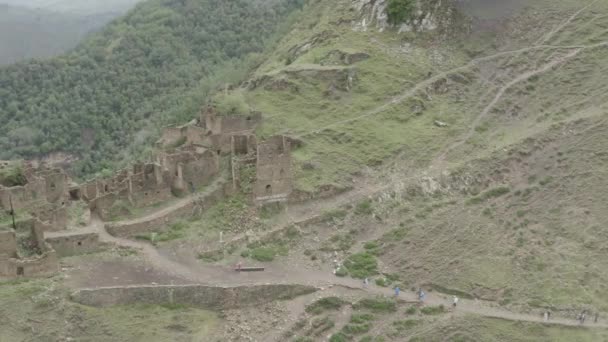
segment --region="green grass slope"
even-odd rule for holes
[[[118,306],[103,308],[94,308],[76,304],[68,300],[69,291],[63,287],[57,279],[0,283],[0,300],[3,304],[0,308],[0,314],[3,318],[1,325],[0,339],[4,342],[29,341],[63,341],[67,340],[82,341],[199,341],[211,339],[220,322],[216,314],[201,310],[168,305],[164,306],[141,305],[129,306]]]
[[[283,40],[274,55],[259,68],[247,87],[246,96],[250,104],[267,115],[261,135],[284,132],[303,139],[303,146],[295,151],[297,188],[313,192],[330,183],[339,187],[359,186],[352,180],[364,173],[388,188],[377,196],[376,219],[362,219],[360,215],[351,216],[344,225],[363,229],[367,238],[384,231],[380,261],[407,281],[407,285],[424,285],[526,308],[551,308],[571,317],[582,308],[608,311],[606,241],[606,197],[602,187],[606,182],[606,147],[608,84],[604,76],[608,65],[608,3],[601,1],[512,1],[511,7],[500,13],[492,13],[491,2],[479,2],[475,18],[438,13],[449,30],[398,33],[396,29],[378,29],[354,1],[319,1],[306,8],[306,18]],[[368,18],[368,28],[361,29],[361,18]]]

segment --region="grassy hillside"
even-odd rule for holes
[[[216,314],[206,311],[169,305],[161,306],[146,305],[120,306],[105,308],[95,308],[78,305],[66,299],[70,291],[63,287],[57,279],[46,279],[21,282],[0,283],[0,299],[3,304],[0,308],[0,314],[3,318],[1,339],[8,342],[29,340],[44,341],[63,341],[67,340],[84,341],[199,341],[212,337],[220,321]]]
[[[305,144],[295,152],[298,189],[314,192],[324,185],[361,188],[360,178],[383,186],[384,191],[368,193],[373,198],[368,215],[349,215],[343,225],[356,232],[354,240],[377,238],[379,259],[386,272],[398,273],[408,286],[420,285],[496,301],[501,304],[529,308],[548,307],[570,315],[582,308],[606,310],[608,306],[606,291],[606,218],[603,208],[608,200],[602,190],[606,180],[606,147],[608,83],[602,76],[608,67],[608,4],[598,0],[588,5],[572,0],[524,2],[512,0],[507,8],[494,13],[491,2],[477,2],[475,17],[443,16],[438,22],[449,23],[450,30],[397,33],[395,29],[379,29],[364,8],[360,10],[350,1],[318,2],[267,61],[257,71],[245,93],[252,106],[268,114],[260,135],[284,132],[301,138]],[[362,17],[367,19],[368,27],[361,27]],[[353,245],[350,254],[361,248]]]
[[[152,0],[141,4],[127,15],[113,22],[101,32],[90,37],[71,53],[49,60],[23,62],[0,69],[0,158],[31,157],[58,151],[66,152],[82,158],[74,167],[76,173],[89,173],[111,165],[113,161],[126,159],[131,153],[124,150],[131,145],[140,155],[144,146],[154,141],[160,125],[175,122],[184,122],[195,115],[209,92],[220,84],[238,81],[258,59],[292,11],[301,5],[301,0],[273,0],[245,1],[193,0],[182,1]]]

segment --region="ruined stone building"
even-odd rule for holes
[[[256,180],[253,191],[255,199],[258,204],[264,204],[278,202],[287,202],[293,188],[293,179],[291,149],[290,141],[286,137],[281,135],[276,135],[262,142],[257,145]]]
[[[12,226],[11,220],[0,225],[0,278],[13,278],[21,276],[29,277],[51,275],[58,271],[59,265],[57,254],[45,240],[44,235],[45,231],[57,231],[65,228],[67,221],[67,214],[66,203],[69,178],[61,169],[51,168],[44,166],[36,168],[31,164],[25,163],[22,170],[24,184],[10,187],[0,186],[0,208],[4,217],[8,217],[12,213],[25,213],[16,220],[16,228],[20,231],[29,232],[29,240],[30,248],[39,252],[29,257],[23,257],[19,254],[17,246],[18,242],[16,233]],[[2,162],[0,168],[8,168],[10,163]]]
[[[146,207],[181,195],[198,191],[211,182],[220,172],[219,157],[215,152],[204,147],[193,145],[186,145],[177,149],[159,153],[154,162],[134,164],[131,168],[118,172],[114,177],[107,179],[97,179],[82,185],[80,191],[82,198],[90,204],[90,210],[107,219],[114,204],[118,201],[123,201],[134,207]]]
[[[212,150],[219,154],[231,154],[232,136],[237,135],[251,135],[259,124],[262,118],[260,112],[253,112],[246,116],[238,115],[221,115],[216,111],[214,107],[210,106],[202,110],[198,119],[183,126],[165,128],[162,136],[157,144],[164,148],[171,148],[190,145],[201,146]]]
[[[260,206],[287,203],[293,190],[293,177],[291,155],[292,144],[288,137],[278,135],[258,142],[254,131],[261,120],[260,113],[252,113],[248,116],[220,116],[211,106],[202,111],[198,119],[186,125],[166,128],[157,144],[162,148],[152,161],[136,163],[128,168],[117,172],[112,177],[95,179],[81,184],[74,184],[61,169],[34,166],[26,163],[23,169],[24,181],[22,185],[8,187],[0,186],[0,209],[6,212],[12,208],[29,213],[27,218],[16,222],[17,230],[0,221],[0,278],[44,276],[58,272],[58,257],[74,255],[96,251],[103,247],[97,232],[85,227],[66,230],[68,222],[67,207],[82,200],[88,205],[91,214],[107,221],[128,213],[127,207],[148,207],[178,197],[200,191],[220,176],[221,160],[230,161],[232,182],[218,182],[212,187],[206,197],[180,206],[176,210],[144,222],[141,226],[129,226],[129,221],[106,223],[107,232],[120,236],[131,236],[136,232],[162,231],[170,220],[174,220],[192,211],[194,206],[199,206],[203,211],[237,189],[250,196],[252,202]],[[30,242],[37,253],[30,257],[19,256],[19,238],[23,239],[24,232],[31,232]],[[0,171],[9,164],[0,162]]]

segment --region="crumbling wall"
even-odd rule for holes
[[[36,277],[46,277],[51,276],[59,272],[59,261],[57,255],[54,251],[48,251],[39,256],[33,258],[23,259],[11,258],[4,254],[0,254],[0,279],[13,279],[23,277],[29,278]]]
[[[17,246],[15,232],[12,230],[7,230],[5,231],[0,231],[0,254],[4,254],[10,257],[17,257]]]
[[[102,248],[99,239],[99,234],[90,232],[88,233],[78,233],[62,235],[51,235],[46,237],[46,241],[60,257],[79,255],[87,253],[97,252]]]
[[[65,196],[67,193],[67,177],[64,172],[58,171],[53,171],[48,173],[44,176],[46,187],[46,198],[47,202],[52,203],[56,203],[60,202],[65,201]]]
[[[261,285],[254,285],[231,287],[220,287],[200,285],[154,285],[114,287],[91,289],[81,289],[72,294],[71,299],[80,304],[98,307],[105,307],[115,305],[126,305],[142,303],[147,304],[179,304],[209,310],[223,310],[254,306],[278,300],[285,300],[315,292],[318,289],[312,286],[294,284],[265,284]]]
[[[68,220],[68,214],[67,209],[64,203],[52,204],[47,203],[47,204],[42,205],[35,208],[32,208],[31,213],[34,217],[43,222],[47,225],[47,231],[53,231],[62,230],[66,228]]]
[[[258,203],[267,202],[286,201],[292,191],[293,183],[291,153],[291,148],[289,140],[283,136],[275,136],[267,140],[258,144],[257,149],[256,178],[256,182],[254,186],[254,194],[255,198]]]
[[[142,234],[167,231],[171,222],[190,217],[199,212],[207,209],[221,200],[228,194],[228,190],[224,183],[222,183],[204,196],[196,200],[187,201],[178,206],[166,211],[160,211],[155,215],[148,218],[117,222],[109,222],[104,225],[106,229],[111,235],[121,237],[133,237]]]

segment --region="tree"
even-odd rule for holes
[[[406,22],[411,16],[414,10],[415,5],[414,0],[389,0],[386,10],[387,15],[389,24],[393,25],[397,25]]]

